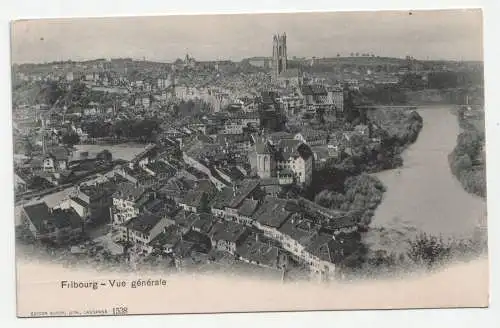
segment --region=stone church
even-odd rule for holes
[[[299,69],[295,68],[289,68],[287,56],[287,51],[286,32],[281,35],[278,34],[273,36],[273,45],[272,68],[272,78],[273,82],[284,88],[291,87],[300,87],[302,84],[302,75]]]

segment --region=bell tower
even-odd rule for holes
[[[272,76],[274,80],[278,80],[277,79],[281,73],[287,71],[287,51],[286,36],[286,32],[281,35],[277,34],[273,36],[273,46],[272,69]]]

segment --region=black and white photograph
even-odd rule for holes
[[[30,19],[11,22],[12,120],[18,317],[362,309],[461,307],[488,307],[488,240],[487,235],[485,119],[482,10],[478,9],[446,10],[321,12]],[[445,274],[455,267],[462,268],[468,282]]]

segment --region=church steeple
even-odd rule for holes
[[[273,49],[272,70],[273,68],[272,76],[275,81],[280,74],[287,70],[287,52],[286,37],[286,33],[280,34],[278,33],[273,36]]]

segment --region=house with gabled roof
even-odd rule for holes
[[[74,209],[58,209],[49,208],[45,202],[23,206],[21,216],[22,223],[26,226],[36,239],[41,240],[46,240],[59,243],[65,243],[76,239],[81,236],[83,229],[83,222],[81,218]]]
[[[65,170],[68,168],[68,164],[71,153],[69,150],[63,147],[52,147],[46,154],[43,159],[43,170],[51,172],[55,170]]]
[[[167,216],[163,216],[149,213],[143,213],[123,224],[125,231],[125,237],[127,241],[135,244],[137,248],[149,252],[148,244],[164,231],[168,224]]]
[[[244,226],[240,224],[234,222],[228,221],[223,221],[215,224],[212,229],[210,233],[210,237],[212,242],[212,247],[215,247],[219,250],[227,252],[231,254],[235,254],[238,246],[240,246],[247,237],[250,231]]]
[[[234,184],[232,187],[227,187],[217,194],[211,204],[211,213],[218,217],[239,222],[247,221],[247,223],[251,221],[250,217],[248,215],[253,213],[258,205],[258,200],[256,198],[259,188],[259,180],[253,179],[246,179]]]
[[[281,238],[278,230],[279,230],[292,214],[293,213],[286,209],[287,200],[269,196],[266,196],[257,211],[253,215],[253,219],[257,228],[262,231],[266,237],[272,238],[278,240]]]
[[[123,182],[116,185],[116,190],[113,194],[113,205],[112,209],[113,217],[113,222],[119,225],[124,223],[128,221],[132,218],[138,215],[140,210],[138,204],[141,200],[147,191],[146,189],[136,185],[136,184],[129,182]]]
[[[257,232],[249,236],[237,249],[237,253],[240,260],[249,263],[263,267],[274,269],[280,269],[282,264],[282,252],[280,252],[279,248],[274,245],[265,242],[260,240],[260,236]]]
[[[308,145],[311,146],[326,145],[327,143],[328,137],[328,133],[325,131],[310,129],[303,129],[301,132],[297,133],[294,137],[294,139],[299,140]]]

